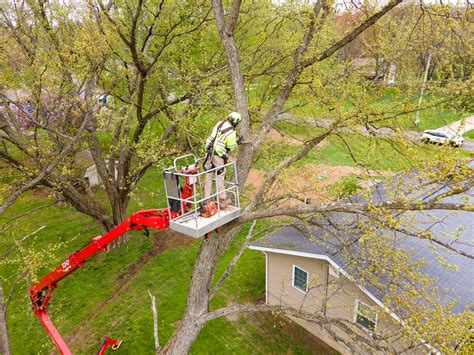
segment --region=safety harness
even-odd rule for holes
[[[211,169],[215,168],[215,166],[212,161],[213,156],[215,152],[214,148],[217,138],[220,134],[224,134],[234,129],[232,125],[224,130],[220,131],[222,127],[226,121],[225,120],[221,122],[217,128],[215,136],[212,139],[206,148],[206,156],[203,165],[204,169],[205,168],[208,161],[212,162],[211,163]],[[223,172],[224,168],[217,170],[217,174],[219,175]],[[224,163],[226,163],[226,159],[224,157]]]

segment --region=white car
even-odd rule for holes
[[[441,145],[448,144],[454,146],[459,147],[463,144],[464,140],[463,138],[447,132],[437,131],[425,130],[420,140],[425,143],[432,143]]]

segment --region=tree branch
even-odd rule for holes
[[[321,61],[329,57],[337,51],[351,42],[356,38],[363,32],[374,24],[383,16],[392,9],[402,2],[402,0],[391,0],[388,4],[384,6],[381,10],[374,14],[340,40],[324,51],[318,55],[317,55],[302,62],[301,65],[305,68],[316,63]]]
[[[270,208],[260,211],[246,213],[238,220],[242,223],[253,220],[285,215],[296,217],[303,214],[315,213],[342,212],[356,214],[363,214],[375,210],[398,211],[412,211],[435,210],[463,211],[474,212],[474,205],[467,203],[431,202],[433,201],[421,202],[384,202],[376,203],[372,202],[360,203],[355,203],[341,201],[321,204],[300,205],[291,207]]]
[[[238,17],[240,12],[241,0],[234,0],[231,7],[229,17],[226,24],[226,32],[231,35],[234,31],[237,23]]]
[[[55,159],[38,175],[30,181],[22,186],[9,196],[5,203],[0,207],[0,216],[4,213],[8,207],[12,205],[15,200],[22,194],[27,191],[36,186],[44,180],[63,159],[76,145],[81,137],[83,132],[89,123],[92,115],[87,113],[78,131],[73,139],[68,142],[68,143]],[[89,113],[93,109],[89,108]],[[86,99],[88,98],[86,93]]]
[[[224,282],[228,277],[232,271],[237,262],[238,261],[249,244],[252,237],[254,229],[256,225],[257,220],[254,220],[244,241],[244,242],[238,252],[236,253],[224,272],[216,283],[214,287],[209,294],[209,299],[212,299],[213,297],[220,288]]]
[[[296,153],[291,156],[287,158],[276,167],[269,175],[264,182],[262,186],[251,203],[250,203],[246,209],[246,211],[250,211],[260,204],[262,202],[268,191],[282,171],[290,166],[290,165],[306,156],[315,146],[321,142],[331,133],[333,128],[331,128],[322,134],[310,140],[306,141],[300,149]]]
[[[223,308],[210,312],[202,316],[201,322],[204,324],[211,320],[230,315],[235,314],[247,313],[266,312],[282,313],[286,315],[290,315],[302,319],[324,326],[331,325],[338,327],[348,335],[348,337],[359,343],[363,344],[370,349],[373,349],[381,351],[387,351],[388,348],[375,341],[373,337],[364,332],[367,336],[362,335],[352,329],[351,325],[359,329],[358,325],[341,318],[330,318],[319,313],[310,313],[287,306],[262,304],[264,305],[246,304],[248,305],[236,305]],[[345,342],[342,338],[338,339]]]
[[[6,257],[16,249],[19,245],[32,236],[36,235],[38,232],[45,228],[45,226],[43,226],[25,236],[20,240],[16,242],[15,243],[13,246],[3,253],[1,257],[0,256],[0,260],[4,259]]]
[[[23,217],[30,214],[42,209],[47,208],[58,203],[60,201],[57,199],[45,205],[34,208],[26,212],[15,216],[9,219],[8,222],[10,222]]]
[[[274,123],[277,119],[284,105],[288,99],[302,72],[304,68],[301,64],[302,59],[306,52],[314,36],[315,32],[321,28],[328,14],[328,8],[326,0],[319,0],[314,5],[309,24],[300,44],[295,50],[293,56],[293,63],[292,67],[286,76],[283,86],[276,97],[273,101],[270,108],[266,114],[254,143],[255,148],[259,147],[264,140]],[[326,10],[322,14],[317,25],[316,22],[322,10]]]

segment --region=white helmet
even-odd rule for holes
[[[236,125],[242,121],[242,119],[241,115],[237,112],[231,112],[228,117],[229,122],[235,127]]]

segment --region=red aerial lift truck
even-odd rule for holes
[[[218,207],[215,215],[209,218],[200,217],[199,208],[206,199],[199,199],[196,187],[200,182],[200,178],[205,174],[217,174],[217,168],[199,172],[199,160],[192,154],[175,159],[173,167],[165,170],[163,175],[164,177],[168,208],[144,210],[132,214],[124,221],[106,234],[92,238],[92,242],[80,250],[73,253],[65,261],[34,284],[29,291],[34,313],[39,319],[61,354],[72,354],[66,343],[49,317],[47,308],[49,304],[53,291],[61,280],[83,266],[86,261],[100,252],[106,252],[110,243],[125,233],[134,230],[142,230],[148,235],[148,228],[162,230],[169,227],[180,232],[196,237],[209,233],[240,215],[240,204],[236,177],[235,162],[229,162],[226,167],[233,167],[234,181],[227,182],[226,192],[234,195],[234,205],[224,211]],[[122,341],[106,337],[99,350],[98,354],[104,354],[107,348],[117,349]],[[189,157],[194,157],[194,163],[178,169],[177,161]],[[219,190],[210,197],[218,200],[216,205],[219,206]],[[180,187],[180,178],[185,180],[184,186]]]

